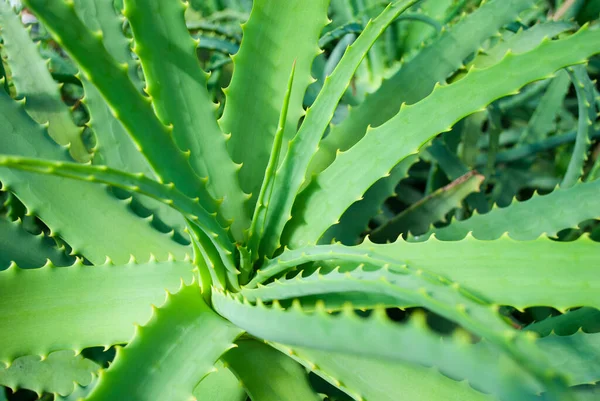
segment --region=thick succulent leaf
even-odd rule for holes
[[[473,70],[464,78],[452,84],[438,87],[423,101],[403,108],[393,119],[374,129],[347,152],[340,154],[333,163],[314,180],[300,195],[294,209],[294,218],[289,226],[287,243],[293,247],[316,241],[340,217],[343,212],[377,180],[386,175],[399,162],[409,155],[417,152],[422,145],[441,132],[446,131],[458,120],[481,109],[497,99],[515,92],[528,83],[545,78],[561,68],[581,62],[600,51],[595,44],[600,38],[600,29],[582,28],[579,32],[565,39],[553,41],[547,40],[532,51],[518,55],[508,54],[503,60],[492,67],[481,70]],[[473,88],[485,85],[487,91],[480,91],[473,95]],[[364,163],[369,157],[373,161],[369,166]],[[435,119],[431,115],[432,110],[436,110]],[[401,137],[397,132],[405,132]],[[464,99],[457,103],[455,99]]]
[[[64,350],[51,353],[43,359],[37,355],[31,355],[18,358],[11,363],[9,367],[0,367],[0,385],[6,386],[14,390],[22,388],[34,391],[38,394],[47,393],[55,393],[65,396],[73,392],[76,385],[87,386],[92,382],[93,375],[101,368],[94,362],[84,358],[70,350]]]
[[[560,187],[567,188],[573,186],[582,177],[585,163],[587,159],[587,155],[591,140],[591,135],[594,131],[594,122],[597,117],[594,92],[595,85],[590,78],[586,70],[585,66],[574,66],[572,70],[568,72],[574,85],[577,97],[578,107],[578,116],[577,135],[571,159]]]
[[[302,366],[279,351],[263,343],[253,340],[241,340],[236,343],[237,347],[224,354],[224,360],[240,381],[245,388],[252,401],[269,401],[290,400],[294,399],[310,401],[321,400],[310,386],[306,372]]]
[[[78,180],[107,184],[146,195],[173,207],[205,231],[218,248],[223,257],[230,259],[233,249],[233,245],[229,240],[225,230],[217,221],[214,215],[206,211],[201,205],[199,198],[191,199],[181,192],[173,185],[165,185],[146,177],[142,174],[132,174],[112,169],[104,165],[96,166],[65,162],[56,162],[16,156],[10,156],[0,155],[0,165],[32,172],[49,175],[55,175]]]
[[[271,202],[276,203],[277,199],[273,198],[273,193],[277,169],[279,165],[279,161],[282,148],[283,138],[285,131],[285,126],[289,109],[289,105],[292,92],[296,65],[294,61],[290,75],[276,133],[273,142],[272,148],[258,196],[253,214],[249,237],[249,252],[253,262],[259,258],[258,249],[264,235],[266,221]]]
[[[263,339],[288,345],[373,358],[379,360],[435,366],[449,376],[459,380],[468,380],[473,386],[510,400],[534,400],[533,393],[542,387],[515,362],[503,357],[499,361],[497,353],[486,346],[476,350],[465,336],[458,336],[442,339],[427,328],[424,319],[412,319],[406,324],[399,325],[388,320],[384,310],[378,310],[368,318],[359,318],[351,309],[336,316],[330,315],[321,310],[309,314],[296,307],[286,310],[276,307],[268,308],[261,304],[255,306],[232,295],[213,291],[213,304],[218,312],[249,333]]]
[[[401,397],[414,401],[491,401],[495,398],[475,390],[465,381],[457,381],[446,376],[433,367],[428,367],[397,361],[380,360],[366,357],[299,347],[290,348],[280,345],[274,345],[279,349],[288,351],[293,358],[333,385],[337,387],[358,400],[396,401]]]
[[[520,13],[533,5],[535,0],[495,0],[490,1],[455,25],[448,29],[434,42],[422,50],[409,62],[402,66],[394,76],[387,80],[359,106],[353,109],[346,120],[332,129],[331,133],[321,143],[320,149],[311,164],[308,177],[325,169],[335,158],[338,149],[344,151],[350,148],[364,136],[369,125],[378,126],[394,116],[400,108],[403,102],[410,104],[420,101],[432,91],[436,83],[445,81],[448,76],[462,66],[463,60],[476,51],[484,41],[499,31],[501,27],[513,21]]]
[[[474,172],[464,175],[456,180],[432,193],[394,217],[390,221],[379,227],[370,234],[372,240],[378,242],[393,241],[401,234],[410,232],[414,234],[418,234],[426,232],[430,225],[436,222],[444,221],[447,214],[456,208],[461,206],[461,202],[469,195],[480,190],[480,186],[485,177]]]
[[[78,182],[56,177],[45,177],[1,168],[0,179],[6,187],[13,191],[26,206],[30,212],[38,216],[52,231],[54,235],[60,235],[75,251],[94,263],[103,263],[108,256],[117,263],[127,263],[131,254],[143,260],[153,253],[162,261],[171,252],[178,258],[184,258],[187,248],[173,241],[167,236],[157,231],[127,208],[126,202],[119,201],[107,193],[106,189],[98,185]],[[4,91],[0,91],[0,124],[3,128],[3,135],[0,135],[0,143],[3,153],[14,154],[65,161],[70,161],[66,151],[54,143],[43,128],[32,120],[21,105],[11,99]]]
[[[252,302],[277,300],[334,293],[353,292],[384,294],[397,299],[398,306],[418,306],[423,307],[459,324],[479,336],[487,339],[522,363],[526,363],[528,352],[532,352],[531,344],[509,329],[507,323],[497,314],[497,307],[472,292],[449,280],[421,270],[403,266],[385,264],[381,267],[365,266],[337,268],[322,275],[319,270],[305,278],[300,274],[293,278],[285,278],[255,289],[243,289],[241,293],[246,299]],[[335,254],[330,254],[330,259],[335,258]],[[507,341],[507,336],[512,339]]]
[[[425,242],[415,243],[406,242],[401,239],[392,244],[377,244],[365,243],[361,246],[378,255],[395,258],[417,268],[421,268],[449,278],[463,286],[475,290],[494,303],[513,306],[520,309],[532,306],[551,306],[561,310],[572,307],[583,306],[600,307],[600,299],[597,295],[600,288],[596,266],[600,266],[599,244],[585,237],[573,242],[557,242],[544,237],[529,241],[516,241],[506,236],[494,241],[480,241],[468,235],[464,240],[448,242],[432,238]]]
[[[114,361],[107,371],[100,371],[100,380],[86,399],[90,401],[111,401],[123,399],[134,401],[186,401],[193,397],[192,393],[197,384],[214,369],[214,365],[221,355],[234,346],[233,341],[243,332],[216,314],[204,301],[197,283],[193,281],[192,285],[184,286],[175,294],[167,293],[167,301],[163,306],[154,309],[152,317],[145,326],[137,326],[135,335],[125,348],[120,348]]]
[[[22,270],[15,265],[0,273],[0,318],[2,322],[0,326],[0,361],[7,362],[24,355],[45,355],[52,351],[63,349],[79,350],[92,346],[109,346],[129,341],[134,331],[134,323],[144,323],[150,316],[150,305],[163,303],[165,295],[164,291],[177,289],[182,280],[189,283],[193,276],[193,264],[187,262],[156,262],[140,263],[132,262],[126,265],[114,266],[109,264],[100,266],[89,266],[78,263],[69,267],[53,267],[49,265],[39,269]]]
[[[303,182],[310,161],[317,150],[321,138],[332,118],[339,102],[350,83],[358,67],[377,39],[394,19],[413,4],[416,0],[400,0],[393,3],[388,7],[375,19],[370,22],[362,33],[352,45],[348,46],[344,55],[335,69],[325,80],[323,87],[312,106],[308,110],[298,133],[290,142],[288,152],[276,174],[273,191],[273,198],[268,208],[264,234],[261,244],[262,253],[270,257],[275,250],[280,247],[280,237],[285,225],[290,218],[293,204],[297,194]]]
[[[535,143],[546,139],[551,132],[556,129],[555,121],[559,112],[563,106],[564,100],[571,84],[568,74],[564,71],[560,71],[557,75],[551,82],[546,91],[540,100],[538,105],[519,141],[520,144]]]
[[[216,105],[213,104],[206,86],[207,82],[207,75],[201,68],[196,52],[197,43],[190,37],[185,24],[184,13],[186,6],[180,1],[144,0],[124,0],[124,14],[128,18],[135,40],[134,50],[140,59],[146,79],[146,91],[150,96],[157,114],[162,123],[172,127],[172,135],[179,148],[191,152],[189,162],[200,177],[208,177],[207,189],[215,199],[224,199],[219,208],[225,218],[232,221],[232,233],[237,241],[241,242],[244,237],[243,231],[249,227],[250,219],[243,206],[246,200],[238,181],[238,166],[233,163],[226,147],[226,136],[222,134],[216,119]]]
[[[570,336],[560,336],[552,334],[539,340],[538,344],[550,358],[551,364],[558,370],[565,372],[569,385],[591,384],[600,381],[600,333],[588,334],[580,331]]]
[[[138,71],[140,63],[131,56],[131,40],[125,34],[123,27],[124,20],[123,16],[117,13],[118,2],[98,2],[91,0],[74,0],[75,10],[86,26],[92,31],[102,31],[103,41],[104,46],[110,55],[120,64],[127,64],[129,77],[136,87],[141,90],[144,84]]]
[[[59,248],[54,240],[45,236],[43,233],[36,235],[32,234],[25,229],[20,221],[12,222],[4,217],[0,217],[0,260],[0,270],[3,270],[10,266],[12,261],[23,268],[30,268],[41,267],[49,260],[54,264],[58,266],[65,266],[73,263],[74,258],[66,254],[65,248]]]
[[[515,53],[520,53],[531,50],[537,46],[547,37],[555,37],[562,33],[575,29],[576,25],[572,22],[558,21],[551,21],[543,23],[537,24],[526,30],[522,30],[497,44],[491,48],[479,53],[471,62],[466,65],[467,69],[473,66],[480,68],[488,67],[500,61],[509,50]]]
[[[408,23],[405,27],[406,33],[403,38],[402,45],[405,52],[422,45],[425,41],[436,33],[435,24],[424,24],[417,20],[416,22]],[[453,0],[440,0],[436,1],[425,1],[420,3],[417,12],[415,14],[436,22],[438,26],[442,24],[436,21],[443,21],[450,10],[450,8],[454,2]]]
[[[224,364],[220,362],[216,364],[216,370],[206,376],[196,387],[193,392],[195,399],[201,401],[205,400],[214,401],[246,401],[247,395],[241,384],[237,378]]]
[[[432,227],[427,234],[417,237],[417,241],[427,239],[433,232],[439,240],[458,240],[464,238],[469,232],[476,238],[482,240],[490,240],[499,238],[506,233],[512,238],[519,240],[530,240],[535,239],[544,234],[548,236],[554,236],[561,230],[568,228],[575,227],[583,221],[600,217],[600,206],[597,201],[597,197],[600,190],[600,182],[594,181],[589,183],[579,183],[570,188],[558,188],[549,194],[545,195],[534,194],[529,200],[520,202],[515,199],[508,207],[501,208],[496,205],[489,213],[483,214],[476,213],[470,218],[460,221],[453,221],[450,225],[440,228]]]
[[[588,307],[584,307],[576,310],[570,311],[561,315],[550,317],[541,321],[535,322],[525,327],[526,330],[533,331],[543,336],[547,336],[553,333],[560,335],[572,335],[580,329],[586,332],[600,332],[600,310]]]
[[[82,101],[87,108],[90,118],[87,124],[94,132],[95,140],[93,164],[101,164],[132,173],[143,173],[154,178],[155,174],[147,160],[139,151],[124,127],[112,113],[109,106],[95,86],[89,81],[80,75],[85,95]],[[120,64],[128,63],[129,77],[139,89],[143,84],[138,74],[138,65],[131,56],[130,41],[123,33],[123,17],[117,14],[114,6],[111,2],[105,1],[98,2],[91,0],[74,0],[76,10],[82,21],[92,30],[103,32],[103,44],[112,57]],[[150,210],[154,216],[158,216],[161,222],[183,234],[185,223],[181,215],[176,211],[167,206],[146,197],[134,195],[132,206],[138,203],[144,208]]]
[[[83,75],[98,88],[110,106],[112,111],[127,129],[139,149],[145,156],[161,180],[175,183],[181,191],[191,197],[200,196],[202,205],[212,212],[217,210],[216,203],[209,194],[203,181],[196,174],[189,163],[187,155],[178,148],[172,138],[172,128],[163,124],[154,113],[150,98],[144,97],[130,80],[128,65],[117,63],[104,47],[101,32],[91,32],[76,14],[74,3],[61,0],[27,0],[23,1],[37,16],[47,29],[51,32],[62,47],[78,64]]]
[[[395,195],[395,190],[399,182],[408,175],[408,171],[413,164],[418,160],[418,156],[412,155],[403,160],[390,171],[390,176],[378,181],[370,187],[360,200],[351,205],[344,213],[338,223],[329,228],[322,238],[320,243],[329,243],[335,240],[347,245],[356,245],[360,240],[362,235],[367,229],[370,220],[381,213],[381,209],[386,199]]]
[[[51,137],[60,145],[67,146],[73,158],[81,162],[90,161],[90,155],[82,140],[82,129],[75,124],[70,111],[66,104],[62,101],[58,85],[53,79],[48,69],[47,64],[38,51],[37,47],[30,38],[29,34],[7,1],[0,1],[0,33],[3,39],[3,48],[8,59],[8,64],[13,72],[12,79],[19,97],[26,99],[25,107],[30,116],[40,124],[49,123],[48,131]]]
[[[257,195],[264,175],[284,98],[291,65],[296,61],[296,70],[283,144],[283,152],[287,151],[287,143],[295,133],[299,119],[303,113],[302,104],[305,91],[311,81],[311,65],[319,50],[317,44],[321,30],[327,22],[327,7],[330,0],[316,0],[308,2],[301,0],[291,0],[283,2],[275,2],[267,0],[255,0],[249,20],[244,25],[243,40],[239,51],[233,58],[235,67],[231,83],[226,92],[226,102],[223,116],[219,123],[224,133],[232,135],[227,145],[234,162],[243,163],[240,172],[240,180],[243,191]]]

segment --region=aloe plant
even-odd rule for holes
[[[598,245],[585,235],[574,241],[554,241],[559,232],[600,216],[598,167],[586,165],[597,126],[596,90],[583,64],[600,52],[600,28],[559,21],[535,21],[547,10],[534,0],[436,1],[398,0],[389,4],[320,0],[254,1],[233,60],[233,77],[221,95],[211,90],[191,33],[207,29],[226,36],[231,31],[185,21],[186,6],[178,0],[124,0],[122,10],[110,1],[76,0],[23,0],[59,46],[79,69],[72,79],[82,86],[87,123],[77,124],[41,54],[7,0],[0,0],[0,29],[6,61],[0,93],[0,178],[5,198],[0,224],[0,321],[0,385],[54,395],[56,400],[282,400],[348,399],[363,400],[592,400],[597,390],[579,387],[600,380],[600,334],[579,330],[599,321]],[[578,109],[577,131],[566,140],[576,142],[561,186],[549,194],[490,210],[481,188],[501,160],[498,111],[510,106],[497,101],[550,79],[550,87],[528,128],[520,132],[516,151],[549,138],[548,119],[555,119],[569,83],[575,84]],[[453,179],[366,236],[368,224],[419,158],[435,159]],[[469,124],[480,127],[482,114],[491,120],[485,178],[462,163],[479,163]],[[522,328],[508,312],[541,306],[565,312]],[[462,161],[435,138],[466,118]],[[464,201],[477,211],[469,218],[434,226]],[[117,350],[111,365],[84,357],[93,346]],[[402,323],[390,317],[391,308],[420,308]],[[432,330],[431,318],[453,322],[452,335]],[[224,10],[222,1],[200,3],[200,15]],[[396,51],[380,44],[402,43],[407,60],[395,65]],[[520,20],[522,26],[511,36],[497,38],[504,27]],[[232,0],[225,5],[244,14],[249,2]],[[337,47],[324,60],[319,45]],[[333,125],[333,115],[349,114]],[[386,37],[395,28],[401,38]],[[224,95],[224,108],[213,102]]]

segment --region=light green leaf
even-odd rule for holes
[[[0,178],[6,189],[10,189],[25,205],[30,213],[37,215],[51,230],[53,234],[62,237],[77,253],[81,254],[94,263],[103,263],[108,255],[116,263],[126,263],[132,255],[141,259],[147,259],[151,253],[161,260],[166,259],[169,253],[173,253],[176,257],[182,259],[189,249],[177,243],[167,236],[157,231],[127,208],[126,202],[120,201],[108,194],[106,188],[90,183],[76,182],[62,178],[37,175],[0,168]],[[44,128],[32,120],[21,105],[11,99],[5,92],[0,90],[0,126],[4,128],[0,140],[0,145],[3,153],[65,161],[71,160],[66,151],[51,140]],[[94,205],[84,209],[81,205]]]
[[[384,401],[397,401],[400,397],[413,401],[494,401],[493,397],[479,392],[470,387],[468,382],[454,380],[446,376],[433,367],[428,367],[397,361],[392,361],[298,347],[275,346],[283,350],[288,349],[292,357],[333,385],[357,399]]]
[[[306,372],[299,364],[287,356],[267,345],[254,340],[241,340],[236,343],[237,347],[227,352],[224,357],[225,361],[238,378],[246,390],[252,401],[270,401],[291,400],[316,401],[321,400],[310,386]]]
[[[234,346],[233,341],[243,332],[216,314],[204,301],[201,295],[199,287],[195,281],[191,285],[182,287],[176,294],[167,293],[167,302],[160,308],[155,308],[151,319],[145,326],[137,326],[136,334],[126,347],[118,350],[115,360],[107,370],[100,373],[100,380],[86,399],[90,401],[111,401],[125,399],[132,401],[186,401],[193,397],[192,393],[197,384],[214,369],[214,365],[221,355]]]
[[[287,244],[295,247],[316,242],[330,225],[335,223],[342,213],[377,180],[385,175],[399,162],[409,155],[415,153],[430,139],[441,132],[446,131],[460,119],[481,109],[497,99],[515,92],[528,83],[544,78],[561,68],[581,62],[600,51],[600,47],[594,45],[600,38],[600,29],[582,28],[579,32],[565,39],[553,41],[547,40],[532,51],[518,55],[510,54],[495,66],[482,70],[473,70],[463,79],[450,85],[440,86],[421,102],[403,108],[393,119],[369,132],[363,139],[348,151],[340,154],[328,168],[317,176],[299,197],[298,206],[292,214],[294,218],[288,225]],[[485,85],[487,89],[474,94],[473,88]],[[367,166],[364,160],[373,160]],[[404,132],[404,135],[398,136],[398,132]],[[460,103],[455,99],[464,99]],[[435,111],[435,118],[430,117]]]
[[[579,183],[570,188],[558,188],[549,194],[545,195],[534,194],[529,200],[520,202],[515,199],[508,207],[501,208],[496,205],[488,214],[475,214],[466,220],[454,221],[448,226],[440,228],[432,228],[428,233],[416,238],[417,242],[426,239],[433,233],[439,240],[458,240],[463,238],[469,233],[476,238],[482,240],[491,240],[499,238],[506,233],[512,238],[519,240],[533,240],[542,235],[555,236],[560,230],[575,227],[583,221],[600,217],[600,206],[597,201],[597,197],[600,190],[600,182],[595,181],[588,183]],[[577,207],[573,207],[575,201]]]
[[[123,189],[140,193],[171,206],[181,212],[184,216],[200,226],[218,247],[219,252],[224,259],[231,259],[231,255],[234,248],[227,235],[225,230],[216,220],[214,215],[203,209],[199,198],[191,199],[181,192],[173,184],[165,185],[146,177],[142,174],[130,174],[101,165],[97,166],[85,165],[75,163],[46,161],[38,159],[0,155],[0,166],[4,166],[47,175],[56,175],[68,178],[112,185]]]
[[[138,148],[145,156],[161,180],[175,183],[181,191],[191,197],[200,196],[202,205],[211,212],[217,211],[216,203],[209,194],[204,183],[196,174],[190,165],[186,155],[175,144],[171,135],[172,127],[165,126],[155,115],[149,98],[143,96],[129,79],[129,66],[125,64],[118,64],[104,46],[101,32],[91,32],[76,14],[74,3],[61,0],[25,0],[24,2],[52,34],[65,51],[77,62],[83,75],[98,88],[114,113],[128,131]]]
[[[247,395],[241,384],[231,370],[225,367],[224,364],[220,362],[216,364],[216,370],[206,376],[196,387],[193,392],[194,397],[198,400],[221,401],[246,401]]]
[[[64,350],[51,353],[43,359],[36,355],[19,357],[11,363],[9,368],[0,367],[0,385],[6,386],[14,390],[23,388],[34,391],[40,396],[43,392],[56,393],[65,396],[73,392],[76,385],[86,386],[90,384],[95,373],[99,370],[100,366],[90,360],[86,359],[70,350]]]
[[[189,283],[193,276],[191,262],[157,262],[139,263],[133,262],[126,265],[114,266],[109,264],[101,266],[89,266],[78,263],[70,267],[52,267],[48,265],[42,268],[22,270],[16,266],[0,273],[0,319],[2,323],[0,327],[0,361],[7,362],[24,355],[45,355],[52,351],[63,349],[79,350],[92,346],[109,346],[129,341],[134,331],[134,323],[144,323],[150,316],[152,304],[160,304],[164,301],[165,291],[177,289],[182,281]]]
[[[144,0],[124,0],[124,15],[128,18],[135,40],[134,50],[140,59],[146,79],[146,91],[151,97],[156,113],[163,124],[172,127],[172,135],[179,149],[191,152],[189,162],[199,176],[208,178],[207,189],[215,199],[224,199],[219,207],[224,218],[232,221],[231,231],[235,239],[240,243],[244,238],[244,232],[250,225],[250,218],[243,206],[246,200],[238,181],[238,167],[232,161],[226,147],[226,137],[222,133],[216,120],[216,106],[212,102],[206,86],[207,74],[201,69],[196,52],[197,43],[190,37],[185,24],[184,13],[186,7],[182,1]]]
[[[113,168],[132,173],[143,173],[150,177],[156,178],[154,172],[142,153],[140,153],[124,127],[112,113],[110,108],[96,87],[88,80],[79,75],[82,82],[85,95],[82,100],[91,116],[87,124],[94,132],[95,140],[93,164],[103,164]],[[131,58],[130,40],[123,34],[123,17],[116,12],[114,5],[111,1],[74,0],[76,11],[86,26],[93,30],[101,30],[103,34],[103,44],[112,57],[119,63],[127,63],[129,67],[129,77],[136,87],[141,90],[143,83],[138,74],[138,63]],[[184,236],[185,221],[179,213],[165,205],[146,197],[134,195],[132,207],[141,206],[149,210],[169,227],[175,229],[180,235]]]
[[[467,380],[479,388],[510,400],[535,400],[533,393],[540,389],[539,384],[517,364],[507,358],[497,359],[497,353],[485,347],[476,350],[464,336],[457,335],[450,338],[442,338],[427,328],[424,319],[412,319],[406,324],[399,325],[389,321],[384,310],[376,310],[369,319],[360,318],[349,309],[334,317],[321,310],[309,314],[296,307],[286,310],[279,309],[276,305],[269,309],[260,303],[256,306],[219,291],[213,291],[213,304],[218,312],[249,333],[263,339],[288,345],[293,348],[298,347],[313,348],[319,350],[373,358],[380,361],[412,363],[435,367],[457,380]]]
[[[319,142],[331,120],[340,100],[350,83],[358,67],[377,39],[394,19],[413,4],[416,0],[400,0],[391,4],[375,19],[371,21],[355,42],[347,48],[344,55],[335,69],[326,79],[322,89],[312,106],[307,112],[304,120],[297,134],[290,143],[288,152],[276,174],[273,191],[273,199],[268,209],[264,235],[261,241],[261,253],[269,257],[281,245],[280,240],[285,224],[289,221],[293,204],[297,194],[303,182],[309,163],[319,146]]]
[[[533,306],[549,306],[562,310],[573,307],[582,306],[600,307],[600,299],[597,295],[600,290],[600,282],[596,266],[600,266],[599,244],[585,237],[573,242],[556,242],[544,237],[529,241],[516,241],[505,236],[493,241],[483,241],[467,236],[464,240],[448,242],[432,238],[425,242],[417,243],[406,242],[401,239],[392,244],[377,244],[365,243],[360,246],[373,253],[390,258],[396,258],[415,268],[419,268],[439,274],[465,287],[476,291],[492,302],[503,305],[510,305],[521,309]]]
[[[445,81],[448,76],[461,67],[465,59],[479,48],[484,41],[496,33],[505,25],[513,21],[520,13],[533,5],[535,0],[496,0],[488,2],[453,26],[449,28],[429,46],[422,49],[414,58],[399,69],[391,78],[387,80],[358,107],[353,108],[349,116],[339,125],[333,128],[329,135],[322,141],[318,152],[311,163],[307,178],[322,171],[335,159],[337,150],[346,151],[359,141],[365,135],[368,126],[379,126],[397,114],[403,102],[410,104],[418,102],[424,98],[433,90],[436,83]]]
[[[240,182],[245,192],[257,196],[263,179],[286,90],[290,66],[296,61],[296,70],[283,143],[283,152],[287,151],[287,142],[295,135],[299,119],[303,113],[302,104],[305,91],[311,81],[311,65],[319,50],[317,44],[321,30],[327,22],[327,7],[330,0],[315,0],[308,2],[301,0],[292,0],[275,2],[267,0],[255,0],[249,20],[243,26],[243,40],[239,51],[234,57],[234,72],[230,86],[225,90],[226,98],[224,113],[220,123],[223,132],[231,137],[228,143],[228,148],[234,161],[243,164],[240,171]],[[253,201],[249,206],[249,210],[254,210]]]
[[[41,233],[37,235],[32,234],[25,230],[20,220],[13,222],[3,217],[0,217],[0,270],[4,270],[13,262],[23,268],[34,268],[43,266],[49,259],[54,265],[63,266],[73,264],[74,258],[67,255],[66,250],[58,247],[55,241]]]
[[[0,4],[0,32],[10,68],[13,72],[12,77],[19,98],[25,98],[25,108],[30,116],[40,124],[49,123],[48,131],[50,136],[60,145],[67,146],[73,158],[81,162],[89,161],[91,157],[82,140],[81,136],[83,129],[75,125],[70,110],[62,100],[58,85],[53,79],[47,67],[47,63],[40,54],[37,47],[30,38],[28,32],[10,6],[9,2],[2,0]]]

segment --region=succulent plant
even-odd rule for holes
[[[592,400],[598,392],[576,386],[600,381],[600,335],[579,331],[559,336],[548,332],[598,322],[600,246],[585,235],[571,242],[552,239],[561,231],[600,216],[598,160],[588,169],[591,139],[596,135],[597,92],[584,64],[600,51],[600,30],[595,25],[538,19],[544,8],[535,0],[429,1],[419,10],[417,0],[397,0],[388,5],[362,1],[363,13],[328,25],[328,13],[342,15],[355,6],[343,1],[311,0],[255,0],[239,37],[232,25],[185,24],[186,5],[178,0],[124,0],[122,9],[108,0],[23,0],[55,42],[56,62],[75,63],[79,72],[71,78],[82,87],[86,124],[77,124],[40,52],[7,0],[0,0],[0,29],[6,61],[0,93],[0,173],[5,203],[0,221],[0,353],[2,385],[55,394],[55,399],[100,401],[281,400],[355,399],[360,400]],[[536,81],[549,86],[539,113],[552,114],[552,101],[574,83],[579,114],[571,141],[575,143],[560,186],[549,194],[491,209],[479,189],[488,176],[459,168],[454,180],[365,234],[369,223],[424,150],[435,159],[448,150],[433,140],[464,119],[490,115],[491,132],[501,125],[498,100],[515,94]],[[232,82],[223,91],[203,69],[198,48],[234,53]],[[402,40],[406,60],[394,66],[375,57],[384,53],[379,39],[400,22],[414,27]],[[525,327],[516,324],[509,311],[544,306],[565,312]],[[540,116],[520,133],[523,147],[549,139]],[[469,195],[479,213],[434,226]],[[117,350],[111,365],[79,355],[98,346]],[[500,136],[493,134],[483,166],[494,170]],[[402,323],[390,316],[394,308],[420,308]],[[430,319],[451,321],[451,335],[432,330]],[[318,64],[322,46],[330,48],[328,62]],[[518,28],[505,37],[496,34],[517,21]],[[213,2],[200,2],[200,12],[211,12]],[[235,2],[243,15],[250,3]],[[222,39],[206,39],[205,30]],[[200,45],[189,33],[199,31]],[[213,102],[223,96],[224,108]]]

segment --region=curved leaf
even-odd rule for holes
[[[164,291],[177,289],[182,280],[191,282],[193,275],[191,262],[159,262],[137,263],[133,261],[127,265],[115,266],[109,264],[101,266],[89,266],[78,263],[69,267],[53,267],[49,265],[39,269],[22,270],[15,265],[0,273],[0,344],[0,361],[7,362],[24,355],[45,355],[52,351],[63,349],[79,350],[92,346],[109,346],[129,341],[133,333],[135,322],[145,322],[150,316],[150,305],[163,303]]]
[[[26,99],[25,107],[30,116],[40,124],[48,123],[48,133],[60,145],[67,146],[74,159],[81,162],[90,161],[90,155],[81,137],[83,129],[76,125],[69,109],[62,100],[58,85],[53,79],[47,67],[47,63],[39,53],[38,49],[29,36],[29,34],[7,1],[1,1],[0,6],[0,31],[3,41],[3,48],[6,53],[9,65],[13,71],[12,78],[19,97]]]
[[[321,30],[327,22],[327,7],[330,0],[290,0],[282,2],[275,2],[267,0],[255,0],[249,20],[243,26],[243,38],[239,52],[233,56],[234,71],[230,86],[225,90],[226,100],[223,116],[219,122],[224,133],[232,135],[227,145],[234,161],[242,164],[240,171],[240,183],[245,193],[258,194],[268,160],[286,90],[290,66],[296,61],[296,70],[284,136],[282,153],[287,150],[287,143],[296,133],[298,122],[303,113],[302,104],[305,90],[311,82],[311,65],[319,50],[317,44]],[[251,211],[254,204],[249,204]]]
[[[73,248],[75,253],[81,254],[94,263],[103,263],[107,255],[117,263],[127,263],[131,254],[145,260],[152,252],[161,260],[165,260],[170,252],[178,258],[183,258],[189,249],[172,240],[167,236],[157,231],[127,208],[126,202],[120,201],[111,196],[102,186],[74,181],[56,177],[47,177],[0,168],[0,178],[5,188],[15,193],[27,208],[28,212],[38,216],[51,230],[54,235],[59,235]],[[3,133],[0,137],[0,145],[3,153],[20,155],[65,161],[71,160],[66,151],[51,140],[44,128],[32,120],[21,105],[10,98],[4,91],[0,90],[0,125],[3,129]],[[82,205],[93,205],[93,207],[82,207]]]
[[[154,309],[152,317],[146,325],[136,327],[136,334],[126,347],[118,350],[115,360],[107,371],[101,371],[99,381],[86,400],[93,401],[128,399],[132,401],[186,401],[193,397],[192,392],[197,384],[214,369],[214,365],[221,355],[234,346],[233,341],[243,332],[223,319],[211,310],[202,298],[199,287],[195,281],[190,285],[185,285],[175,294],[167,293],[167,301],[163,306]]]
[[[425,240],[433,233],[437,239],[450,241],[462,239],[469,233],[476,238],[482,240],[490,240],[499,238],[506,233],[512,238],[519,240],[533,240],[543,235],[554,236],[561,230],[568,228],[575,227],[583,221],[600,217],[600,206],[597,201],[597,197],[600,190],[600,182],[594,181],[587,183],[579,183],[569,188],[558,188],[548,195],[540,195],[536,193],[532,198],[526,201],[520,202],[515,199],[508,207],[501,208],[496,205],[488,214],[475,214],[466,220],[454,221],[448,226],[440,228],[433,228],[427,233],[414,239],[418,241]]]
[[[146,79],[146,91],[150,96],[156,112],[162,123],[173,128],[172,135],[179,149],[190,152],[189,162],[200,177],[208,177],[207,189],[215,199],[224,199],[218,206],[225,219],[232,220],[231,230],[235,239],[240,243],[244,238],[244,231],[250,226],[250,219],[243,206],[247,198],[241,189],[238,180],[238,166],[233,163],[226,147],[226,137],[221,131],[216,119],[216,106],[212,102],[207,89],[207,74],[201,69],[196,52],[197,43],[190,37],[185,24],[184,13],[186,7],[182,1],[142,0],[124,0],[124,15],[128,18],[135,40],[134,50],[140,59]]]
[[[296,399],[310,401],[316,401],[321,400],[310,386],[305,370],[296,362],[282,353],[265,344],[252,340],[241,340],[236,343],[237,347],[225,353],[224,359],[230,368],[239,378],[246,390],[252,401],[275,401]]]
[[[67,255],[66,250],[58,247],[55,241],[47,237],[43,234],[34,235],[25,230],[20,221],[12,222],[5,218],[0,217],[0,270],[4,270],[13,262],[24,268],[30,268],[41,267],[49,260],[55,265],[61,266],[73,264],[74,258]]]
[[[458,380],[468,380],[479,388],[509,400],[536,400],[534,393],[542,387],[518,365],[505,358],[498,360],[497,353],[485,347],[476,350],[463,335],[442,339],[427,328],[424,319],[412,319],[406,324],[399,325],[389,321],[383,310],[378,310],[368,319],[360,318],[349,309],[336,316],[330,315],[321,310],[309,314],[296,307],[286,310],[279,309],[276,305],[269,309],[260,303],[256,306],[219,291],[213,291],[213,304],[218,312],[249,333],[261,338],[295,347],[301,347],[373,358],[378,360],[435,366],[446,374]]]
[[[90,360],[86,359],[70,350],[64,350],[51,353],[43,359],[36,355],[17,358],[6,368],[0,367],[0,385],[6,386],[14,390],[23,388],[34,391],[40,396],[43,392],[54,393],[65,396],[73,392],[76,385],[87,386],[92,382],[93,376],[101,367]]]
[[[54,36],[63,49],[69,53],[78,64],[84,76],[99,89],[114,113],[126,128],[139,149],[146,157],[161,180],[175,183],[181,191],[191,197],[200,196],[203,207],[212,212],[217,211],[216,203],[206,190],[206,185],[196,174],[190,165],[186,155],[177,147],[172,138],[172,127],[165,126],[154,113],[150,100],[141,94],[130,79],[128,65],[119,65],[104,47],[101,32],[91,32],[76,14],[74,3],[61,0],[25,0],[24,2]]]
[[[264,234],[261,244],[262,253],[270,257],[275,250],[281,245],[280,237],[285,225],[290,220],[292,207],[297,194],[303,182],[310,161],[319,147],[319,142],[331,120],[333,116],[339,101],[349,85],[358,67],[375,42],[394,19],[413,4],[416,0],[400,0],[391,4],[375,19],[370,22],[362,33],[352,45],[348,46],[344,55],[335,69],[325,80],[323,87],[312,106],[308,110],[297,135],[290,141],[288,151],[275,177],[273,192],[273,199],[268,208]]]

